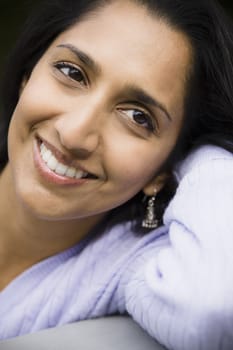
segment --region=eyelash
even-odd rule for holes
[[[137,127],[145,129],[152,133],[156,131],[157,127],[155,124],[155,123],[150,115],[150,114],[138,109],[130,108],[119,108],[118,110],[122,113],[124,113],[132,111],[137,113],[140,115],[135,115],[127,118],[131,118],[133,119],[133,123],[136,124]],[[140,119],[137,122],[134,118],[138,116],[139,116],[139,118],[142,118],[140,122]],[[144,125],[146,122],[146,126]]]
[[[54,66],[60,73],[69,79],[78,83],[83,86],[87,86],[88,82],[87,78],[80,68],[79,69],[76,65],[63,61],[59,62],[55,62]],[[146,112],[139,109],[133,108],[117,108],[120,112],[125,114],[127,112],[132,111],[140,114],[140,118],[142,117],[146,121],[142,122],[142,118],[141,122],[133,120],[133,122],[136,126],[140,128],[145,129],[151,133],[153,133],[157,130],[157,126],[152,118],[149,113],[146,113]],[[82,81],[81,83],[78,79],[76,79],[71,76],[71,70],[73,70],[73,73],[79,74]],[[69,71],[65,73],[63,70],[65,69]],[[130,118],[134,119],[136,116]],[[146,126],[142,124],[146,123]]]
[[[64,62],[56,62],[54,65],[54,66],[59,72],[73,81],[77,82],[82,85],[84,86],[88,85],[88,81],[85,75],[80,68],[79,69],[76,65],[66,62],[62,61]],[[82,82],[79,81],[77,77],[75,80],[75,78],[71,76],[72,72],[73,69],[73,73],[79,74],[82,81]],[[65,69],[69,71],[66,74],[63,70]]]

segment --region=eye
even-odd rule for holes
[[[144,128],[151,132],[154,132],[156,129],[157,128],[153,119],[149,114],[143,111],[136,109],[119,109],[120,111],[126,115],[127,115],[128,118],[132,120],[132,122],[138,126],[139,127]]]
[[[54,67],[60,71],[63,75],[76,82],[83,85],[87,85],[87,79],[81,69],[74,65],[70,63],[66,62],[58,62],[54,64]]]

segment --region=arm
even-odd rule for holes
[[[134,273],[130,278],[126,288],[126,308],[133,318],[153,336],[169,349],[184,350],[202,349],[207,350],[224,350],[233,349],[233,157],[225,151],[219,153],[213,146],[213,153],[209,152],[207,157],[202,157],[200,152],[180,170],[181,180],[176,194],[166,211],[164,219],[168,237],[168,243],[152,254],[148,249],[143,252],[145,264],[135,263]],[[142,256],[138,261],[142,261]]]

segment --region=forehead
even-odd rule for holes
[[[103,75],[115,78],[115,82],[123,84],[127,82],[151,90],[162,103],[168,104],[170,109],[176,110],[178,108],[180,113],[180,108],[184,99],[186,80],[190,67],[192,59],[192,50],[188,40],[184,34],[176,30],[170,26],[163,20],[149,13],[145,7],[126,0],[127,1],[115,1],[88,15],[68,30],[61,34],[52,45],[53,48],[61,44],[71,44],[76,46],[95,60],[99,67]]]

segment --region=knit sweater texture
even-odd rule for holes
[[[16,278],[0,293],[0,339],[5,339],[69,323],[117,313],[127,313],[153,337],[169,349],[180,350],[233,350],[233,156],[223,149],[212,146],[204,146],[194,152],[176,168],[176,174],[179,184],[176,194],[165,211],[164,225],[145,236],[141,236],[134,233],[130,222],[118,224],[111,227],[100,225],[95,232],[76,245],[31,267]]]

